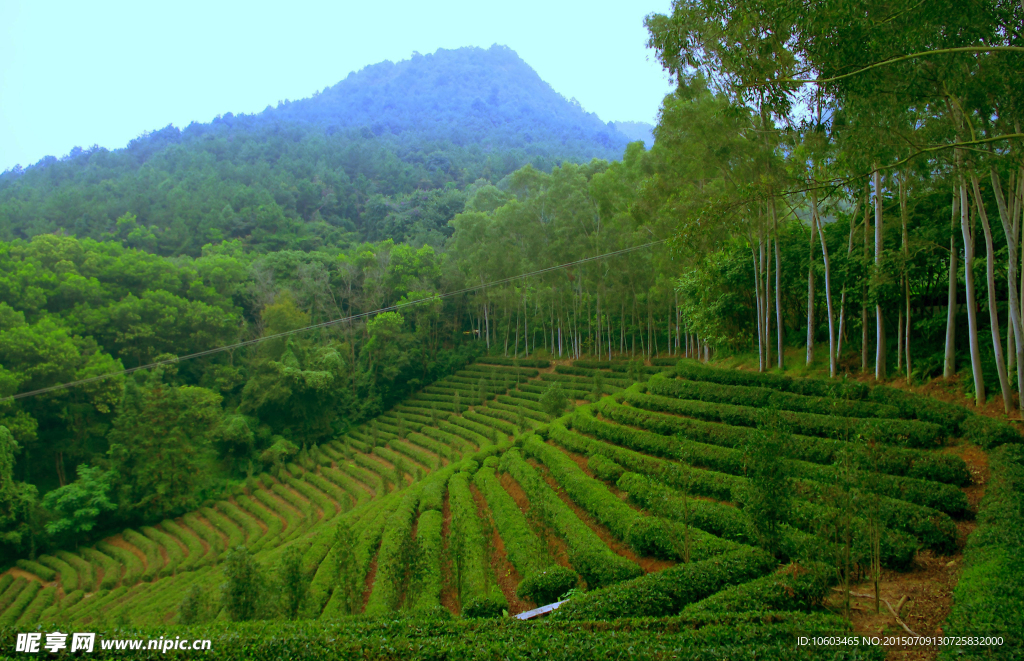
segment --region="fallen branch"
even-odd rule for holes
[[[881,597],[879,601],[882,601],[893,616],[897,623],[909,634],[916,637],[920,636],[913,631],[912,631],[903,620],[899,617],[898,613],[888,601]],[[875,599],[875,595],[861,593],[849,592],[850,596],[868,599]],[[834,591],[841,591],[841,588],[833,588]],[[901,600],[901,608],[903,602]]]

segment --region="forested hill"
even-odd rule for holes
[[[427,140],[443,139],[459,146],[477,145],[484,149],[522,148],[532,155],[618,159],[631,138],[627,133],[601,121],[596,114],[585,112],[575,100],[566,101],[511,49],[496,44],[489,49],[471,48],[438,51],[429,55],[414,54],[411,60],[395,63],[388,61],[367,67],[313,97],[264,111],[275,119],[309,121],[332,129],[367,125],[374,134],[412,134]]]
[[[49,157],[26,169],[17,168],[0,175],[0,239],[6,240],[62,231],[80,237],[118,240],[127,245],[166,255],[198,255],[204,244],[240,238],[248,248],[260,251],[345,246],[360,240],[392,239],[440,245],[451,232],[448,223],[486,182],[496,183],[526,163],[544,171],[563,161],[618,160],[631,138],[558,94],[509,48],[445,50],[397,63],[385,62],[368,67],[306,100],[282,103],[255,115],[224,114],[207,124],[192,123],[182,131],[172,126],[147,134],[118,150],[74,148],[65,159]]]

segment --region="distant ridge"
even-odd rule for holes
[[[588,113],[576,102],[560,95],[511,49],[505,46],[494,45],[487,49],[470,47],[451,50],[441,49],[429,55],[414,54],[411,59],[395,63],[387,61],[368,66],[312,97],[265,110],[267,116],[295,121],[307,121],[330,127],[368,126],[375,134],[429,131],[458,145],[478,144],[482,146],[525,147],[546,137],[537,125],[546,125],[558,139],[592,140],[599,151],[610,150],[603,158],[618,158],[627,143],[636,137],[605,123],[595,113]]]
[[[650,139],[650,126],[633,122],[606,122],[557,92],[511,49],[496,45],[444,50],[395,63],[388,61],[368,66],[306,99],[284,102],[252,115],[225,113],[206,123],[193,122],[183,129],[172,126],[144,134],[119,150],[73,148],[65,158],[46,157],[31,167],[0,173],[0,241],[58,232],[97,239],[113,239],[163,255],[199,255],[204,245],[237,238],[252,250],[268,251],[287,249],[311,250],[358,240],[390,239],[441,246],[451,231],[448,221],[463,210],[469,195],[486,182],[495,183],[526,164],[547,172],[561,163],[621,159],[630,141]]]
[[[625,121],[623,122],[609,122],[609,126],[613,128],[624,135],[632,141],[643,141],[647,149],[651,148],[654,142],[653,125],[647,123],[634,121]]]

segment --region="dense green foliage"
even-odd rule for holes
[[[979,527],[969,538],[964,555],[964,569],[953,595],[954,603],[947,630],[949,635],[980,635],[991,634],[1004,635],[1015,641],[1024,641],[1024,629],[1020,619],[1014,615],[1024,609],[1024,503],[1024,449],[1015,445],[1001,448],[990,455],[992,475],[979,514]],[[941,658],[955,658],[957,653],[955,649],[945,649]]]

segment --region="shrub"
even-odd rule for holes
[[[37,576],[45,582],[49,582],[56,579],[57,572],[50,568],[38,562],[25,559],[20,559],[16,561],[16,566],[24,570]]]
[[[521,581],[517,588],[516,595],[521,599],[525,599],[539,605],[545,605],[558,601],[561,596],[577,586],[578,578],[575,572],[559,565],[551,565],[541,570],[533,572]]]
[[[610,620],[622,617],[661,617],[677,614],[683,607],[712,595],[726,587],[755,579],[772,570],[778,564],[769,554],[758,549],[741,549],[710,560],[683,564],[591,592],[571,600],[552,614],[551,619],[558,621]]]
[[[784,568],[775,573],[742,584],[729,587],[685,608],[680,615],[685,618],[740,611],[775,611],[798,610],[809,611],[820,606],[826,597],[831,586],[835,581],[834,568],[822,563],[813,562]]]
[[[423,435],[445,444],[460,455],[467,452],[472,452],[477,449],[472,443],[464,439],[456,433],[438,429],[425,427],[420,431]],[[439,425],[447,425],[446,422],[439,421]],[[449,426],[449,429],[460,429],[457,427]]]
[[[625,470],[618,464],[601,454],[594,454],[589,457],[587,464],[589,469],[600,479],[611,482],[615,482],[620,478]]]
[[[863,384],[853,381],[813,379],[796,379],[780,375],[755,373],[709,366],[690,359],[683,359],[677,363],[675,373],[678,377],[698,381],[706,381],[728,385],[737,385],[769,388],[809,396],[830,397],[855,400],[866,398],[870,389]]]
[[[70,565],[59,558],[47,555],[42,555],[37,558],[37,563],[59,574],[62,588],[68,594],[78,588],[79,582],[77,571]],[[6,586],[1,578],[0,579],[0,593]],[[20,561],[18,561],[20,567]]]
[[[478,448],[490,444],[491,440],[490,436],[491,432],[490,428],[485,427],[459,417],[452,417],[450,422],[443,422],[439,423],[439,428],[443,431],[466,440],[475,445],[476,447],[467,444],[466,446],[470,451],[474,451]]]
[[[501,616],[501,609],[507,609],[507,604],[494,581],[487,555],[487,544],[480,523],[480,517],[469,487],[469,477],[466,472],[454,474],[449,481],[449,498],[452,532],[449,543],[453,554],[462,613],[466,617],[488,617]]]
[[[537,473],[523,458],[518,449],[511,449],[502,456],[500,468],[510,473],[522,487],[530,500],[531,504],[567,544],[570,552],[570,563],[592,589],[641,575],[642,571],[637,564],[619,556],[610,550],[597,535],[564,504]]]
[[[315,487],[311,479],[313,473],[304,473],[302,479],[288,478],[285,483],[321,510],[323,520],[332,518],[341,511],[339,505],[322,491]],[[244,539],[234,540],[229,529],[222,529],[218,523],[207,517],[218,529],[228,533],[229,537],[229,547],[244,544]]]
[[[675,557],[674,551],[663,537],[651,533],[648,527],[640,526],[634,535],[632,530],[644,517],[611,493],[603,483],[588,476],[570,459],[562,452],[542,442],[537,436],[526,439],[523,446],[525,452],[543,462],[557,482],[574,501],[603,524],[619,539],[630,544],[639,555],[653,555],[663,558]]]
[[[940,426],[934,424],[912,420],[892,420],[848,418],[780,410],[778,416],[792,433],[829,438],[842,437],[847,430],[881,443],[919,448],[934,447],[941,444],[945,437]],[[670,413],[737,426],[756,427],[759,419],[759,410],[753,407],[718,404],[627,392],[621,397],[632,405],[645,409]]]
[[[813,397],[759,387],[722,385],[713,383],[680,379],[668,379],[659,377],[650,379],[648,387],[652,394],[682,399],[747,406],[759,408],[772,407],[791,411],[852,417],[898,418],[901,411],[895,407],[862,400],[846,400],[824,397]]]
[[[246,547],[254,551],[258,550],[273,542],[277,541],[284,529],[284,523],[281,517],[261,506],[253,499],[247,496],[242,496],[235,499],[239,507],[254,518],[264,523],[267,527],[266,533],[260,537],[256,543]],[[186,569],[192,566],[183,561],[181,568]]]
[[[28,585],[29,581],[23,577],[19,577],[9,582],[7,587],[0,596],[0,619],[5,614],[12,604],[16,600],[18,596]],[[38,584],[34,580],[32,583]]]
[[[200,519],[194,511],[183,516],[182,520],[186,528],[194,533],[207,544],[208,550],[207,552],[211,561],[215,560],[222,551],[226,551],[228,547],[220,534],[209,525]]]
[[[22,614],[34,600],[42,588],[41,584],[35,581],[29,581],[25,587],[19,592],[10,605],[0,616],[0,626],[7,627],[14,626],[19,620]]]
[[[735,475],[744,475],[747,471],[740,451],[698,443],[680,438],[671,439],[662,435],[583,418],[578,425],[603,439],[614,441],[632,448],[660,456],[675,458],[685,463]],[[870,490],[877,493],[932,508],[951,515],[960,516],[970,511],[965,493],[951,485],[931,483],[923,480],[881,474],[871,481]],[[614,420],[664,432],[670,432],[678,427],[679,418],[640,411],[627,407],[606,405],[601,410]],[[834,481],[835,466],[824,466],[796,460],[786,460],[785,467],[791,477],[826,482]],[[856,445],[861,469],[869,469],[872,460],[866,446]],[[792,436],[786,442],[775,448],[781,458],[791,454]],[[753,429],[743,447],[760,446],[764,440],[757,440],[757,431]]]
[[[1019,444],[1024,443],[1024,439],[1015,427],[1006,422],[980,415],[974,415],[966,420],[961,426],[962,433],[965,438],[986,449],[994,448],[1006,444]]]
[[[266,612],[266,580],[263,569],[255,560],[245,546],[232,549],[228,552],[223,570],[226,583],[222,587],[221,604],[231,620],[236,622],[251,620]]]
[[[407,604],[410,609],[425,612],[431,612],[440,606],[440,597],[442,586],[441,563],[441,555],[443,548],[442,532],[443,520],[442,512],[438,508],[423,511],[419,518],[415,543],[417,548],[414,555],[418,563],[413,569],[414,577],[407,594]]]
[[[1024,641],[1024,623],[1020,616],[1024,609],[1024,592],[1020,589],[1024,582],[1024,447],[1017,445],[1005,445],[990,454],[991,477],[978,516],[978,526],[968,539],[964,554],[964,569],[953,594],[953,607],[944,633],[955,636],[995,634]],[[949,647],[939,654],[942,659],[958,658],[959,650]]]
[[[36,591],[35,596],[25,604],[25,608],[14,623],[15,628],[26,629],[33,625],[38,623],[40,614],[56,599],[57,593],[57,587],[46,587]],[[17,605],[16,601],[10,610],[14,610]],[[19,595],[18,600],[23,599]]]
[[[146,526],[140,529],[141,534],[165,551],[166,561],[157,573],[157,577],[164,577],[171,576],[185,557],[180,545],[170,536],[163,532],[155,528]]]
[[[101,590],[114,588],[120,580],[121,574],[121,566],[112,558],[91,547],[83,547],[78,552],[87,560],[103,569],[103,576],[97,588]]]
[[[549,360],[521,358],[509,358],[501,357],[485,356],[477,359],[475,365],[468,365],[466,369],[488,369],[498,371],[506,371],[499,368],[487,367],[483,365],[514,366],[530,368],[548,368],[551,364]],[[523,371],[531,371],[533,376],[537,375],[537,370],[520,370]]]
[[[436,470],[441,466],[438,457],[432,455],[409,443],[399,441],[395,441],[388,444],[388,449],[400,454],[407,458],[412,460],[429,469]]]
[[[564,412],[568,402],[566,395],[557,381],[553,381],[549,385],[541,399],[540,402],[547,414],[555,418],[559,417]]]
[[[545,544],[531,529],[525,517],[513,499],[500,484],[493,470],[484,468],[476,473],[474,480],[488,504],[504,546],[507,558],[522,576],[530,576],[550,566],[552,562]]]
[[[515,425],[507,419],[500,419],[505,417],[502,412],[493,410],[488,407],[476,412],[468,412],[463,415],[463,418],[497,430],[506,436],[516,434],[517,432]],[[514,416],[508,416],[512,418],[514,422]]]
[[[145,570],[141,577],[143,581],[151,581],[159,577],[167,575],[162,573],[164,568],[164,562],[159,552],[159,548],[157,544],[143,535],[136,531],[128,529],[121,534],[125,541],[132,545],[143,553],[145,557]]]

